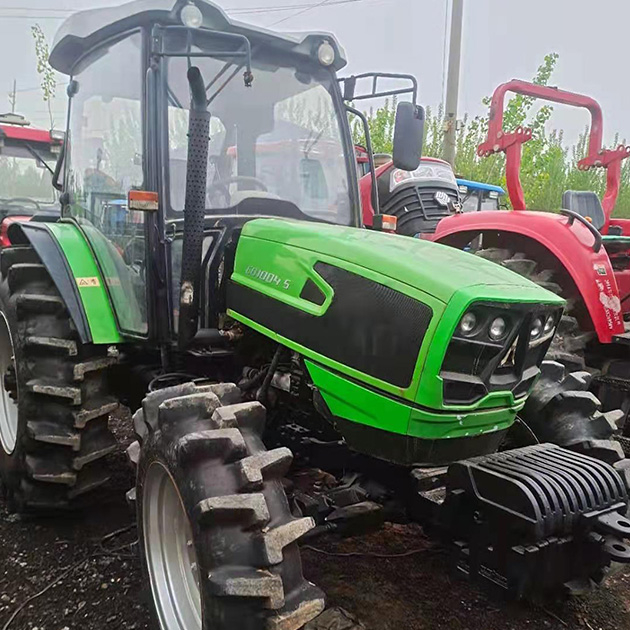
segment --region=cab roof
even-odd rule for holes
[[[63,74],[71,75],[75,65],[83,56],[109,39],[134,28],[149,27],[154,24],[169,25],[182,25],[179,14],[182,7],[187,4],[187,0],[136,0],[119,6],[81,11],[72,15],[62,24],[55,37],[49,60],[52,67]],[[344,67],[347,63],[344,51],[333,35],[324,32],[302,33],[279,33],[230,19],[220,7],[207,0],[194,0],[203,15],[203,24],[201,28],[229,32],[242,35],[287,52],[312,58],[321,42],[325,40],[335,47],[336,59],[333,68],[338,70]]]
[[[470,189],[476,190],[480,190],[499,193],[497,194],[501,195],[505,195],[505,192],[503,188],[495,185],[477,182],[460,178],[457,178],[457,184],[460,185],[466,186]]]

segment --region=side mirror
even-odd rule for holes
[[[393,162],[395,167],[404,171],[414,171],[419,167],[422,154],[424,133],[425,113],[422,107],[409,102],[400,102],[397,107],[395,125],[393,145]]]

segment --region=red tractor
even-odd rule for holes
[[[10,224],[17,221],[29,220],[35,215],[57,217],[59,213],[56,191],[53,186],[54,174],[57,158],[62,149],[64,136],[63,132],[42,130],[31,127],[29,122],[21,116],[13,114],[0,115],[0,246],[4,247],[10,244],[7,233]]]
[[[621,145],[611,150],[602,148],[602,112],[598,103],[589,97],[517,80],[498,86],[492,98],[487,139],[477,148],[480,157],[505,152],[507,187],[513,210],[508,212],[485,211],[453,215],[440,222],[432,238],[436,241],[462,248],[469,247],[471,243],[482,243],[476,253],[530,278],[567,299],[567,307],[549,357],[571,369],[583,370],[583,390],[596,388],[607,409],[622,405],[628,411],[626,392],[630,391],[630,309],[630,220],[611,218],[619,192],[622,161],[630,155],[630,147]],[[604,168],[607,172],[607,188],[602,200],[593,192],[568,191],[563,194],[561,213],[528,211],[520,179],[522,145],[533,137],[531,129],[520,127],[511,131],[503,131],[503,109],[507,92],[588,109],[592,118],[587,156],[579,162],[579,169]],[[589,392],[585,391],[580,404],[590,404]]]
[[[375,172],[381,213],[397,218],[397,233],[407,236],[430,238],[441,220],[461,210],[459,188],[451,166],[446,162],[437,158],[423,157],[419,166],[415,171],[409,172],[395,168],[392,160],[384,157]],[[366,171],[360,182],[360,190],[364,225],[371,229],[375,213],[372,194],[371,175]],[[361,156],[357,150],[358,169],[361,168]]]

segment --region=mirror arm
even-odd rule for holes
[[[369,127],[369,124],[366,116],[358,110],[346,104],[346,110],[360,119],[362,123],[366,142],[366,148],[368,155],[368,161],[370,169],[372,193],[371,191],[373,209],[375,214],[380,214],[380,205],[376,175],[376,171]],[[356,170],[356,163],[354,167]]]
[[[54,170],[52,174],[52,184],[54,188],[58,191],[63,191],[63,184],[59,180],[61,172],[65,158],[66,146],[66,141],[65,139],[61,147],[61,151],[58,157]]]

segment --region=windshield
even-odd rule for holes
[[[6,151],[0,152],[0,211],[19,204],[21,212],[32,210],[43,204],[55,204],[56,196],[52,183],[52,177],[50,172],[41,161],[37,159],[23,147],[15,147],[10,149],[10,154]],[[53,171],[56,163],[52,157],[40,154]]]
[[[206,201],[209,212],[221,213],[248,198],[257,198],[262,213],[278,213],[276,199],[291,202],[303,213],[317,220],[347,225],[353,222],[349,188],[349,177],[340,122],[333,98],[334,75],[314,64],[298,68],[260,59],[254,49],[253,62],[254,83],[252,87],[245,87],[242,68],[238,63],[210,57],[192,59],[200,69],[206,83],[211,115],[207,192]],[[168,68],[170,199],[172,210],[183,211],[185,193],[189,88],[186,77],[188,62],[186,58],[170,58]]]

